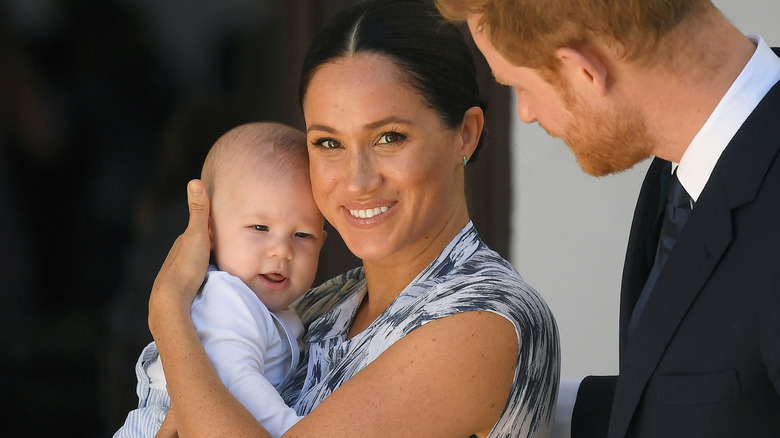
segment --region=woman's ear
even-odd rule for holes
[[[600,96],[605,96],[608,90],[608,68],[606,60],[603,55],[596,47],[590,48],[577,48],[563,47],[556,50],[556,55],[561,63],[561,74],[565,76],[572,87],[581,91],[580,87],[586,88]]]
[[[484,115],[483,110],[479,107],[475,106],[470,108],[465,112],[459,134],[461,138],[461,143],[457,158],[465,157],[467,162],[474,152],[479,142],[484,126]]]

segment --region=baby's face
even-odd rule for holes
[[[213,194],[211,215],[213,247],[217,266],[244,281],[272,312],[286,308],[309,288],[314,280],[318,263],[319,253],[325,238],[322,215],[313,201],[309,179],[305,176],[306,170],[296,171],[281,174],[274,169],[263,169],[250,175],[235,173],[218,180]]]

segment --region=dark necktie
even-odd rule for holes
[[[663,221],[660,233],[657,252],[653,266],[637,302],[628,325],[628,333],[630,337],[649,298],[661,271],[686,221],[691,210],[691,198],[680,183],[675,171],[672,175],[669,183],[668,192]]]

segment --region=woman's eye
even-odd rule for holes
[[[397,132],[388,132],[381,135],[378,142],[380,144],[387,144],[403,140],[407,137]]]
[[[317,140],[313,142],[314,145],[320,147],[327,149],[333,149],[341,147],[341,145],[338,141],[331,139],[326,138],[324,139]]]
[[[268,226],[264,225],[254,225],[254,229],[258,231],[268,231]]]

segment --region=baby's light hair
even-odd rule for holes
[[[204,162],[201,174],[201,178],[206,186],[208,192],[211,197],[217,180],[223,172],[234,172],[243,169],[252,169],[273,168],[275,172],[282,174],[293,171],[305,170],[304,174],[308,174],[308,159],[305,134],[296,129],[284,124],[273,122],[252,122],[237,126],[224,134],[216,141],[210,150]]]

